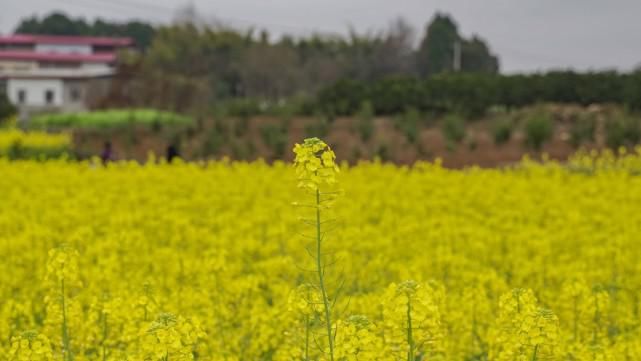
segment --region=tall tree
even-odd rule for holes
[[[426,33],[417,54],[417,60],[418,72],[423,76],[427,76],[447,71],[451,71],[453,67],[455,44],[461,40],[455,23],[448,15],[437,13],[426,29]]]
[[[459,35],[456,23],[447,15],[437,13],[426,29],[426,33],[417,52],[416,64],[418,73],[424,77],[455,70],[455,62],[458,61],[460,66],[459,71],[474,72],[497,73],[499,69],[498,58],[491,53],[486,43],[479,36],[474,36],[470,39],[466,39]],[[460,57],[455,60],[455,56]]]

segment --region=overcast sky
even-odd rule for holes
[[[190,3],[194,5],[200,15],[209,18],[215,17],[238,27],[258,26],[266,28],[275,34],[290,33],[301,35],[314,31],[345,33],[350,25],[359,31],[383,29],[396,17],[402,16],[418,29],[421,37],[425,26],[436,11],[452,14],[464,36],[478,34],[488,42],[493,52],[499,55],[502,72],[534,71],[556,68],[629,70],[641,64],[641,0],[190,0],[0,0],[4,5],[0,14],[0,33],[10,33],[21,18],[35,14],[42,15],[54,10],[61,10],[73,16],[81,16],[91,19],[98,16],[113,20],[136,18],[157,23],[170,22],[178,9]]]

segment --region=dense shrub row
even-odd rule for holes
[[[557,71],[543,74],[517,75],[463,74],[444,74],[431,77],[425,80],[414,78],[392,78],[370,83],[366,83],[346,79],[324,89],[319,93],[316,106],[325,113],[336,115],[347,115],[356,114],[364,101],[373,104],[375,114],[399,114],[409,107],[422,111],[437,112],[457,112],[469,116],[482,115],[490,106],[501,105],[512,108],[543,102],[574,103],[585,105],[596,103],[616,103],[625,105],[632,109],[641,109],[641,71],[629,74],[610,72],[577,73],[570,71]]]

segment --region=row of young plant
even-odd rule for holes
[[[566,140],[576,149],[588,145],[594,145],[596,140],[598,119],[602,117],[604,140],[605,146],[615,150],[621,147],[631,147],[641,142],[641,120],[637,115],[623,111],[601,116],[583,111],[568,122]],[[529,109],[524,112],[499,111],[487,117],[488,130],[495,145],[500,146],[510,141],[518,131],[523,134],[523,147],[538,151],[553,138],[561,122],[554,117],[549,110],[542,107]],[[450,150],[456,148],[459,144],[465,143],[472,147],[475,141],[469,138],[467,128],[476,121],[455,113],[439,117],[422,113],[414,108],[408,108],[402,113],[389,119],[396,130],[402,134],[410,145],[419,144],[421,131],[431,127],[439,128]],[[249,123],[248,118],[236,118],[226,122],[218,120],[207,137],[203,154],[215,154],[225,143],[227,139],[241,138],[247,134]],[[274,153],[275,157],[281,158],[284,154],[292,124],[291,119],[285,118],[281,122],[260,126],[260,134],[263,141]],[[371,141],[376,132],[375,115],[371,102],[364,102],[355,117],[349,131],[357,136],[365,145]],[[325,137],[336,127],[331,117],[317,115],[303,127],[304,134]],[[250,154],[254,154],[256,146],[249,146]],[[236,149],[243,141],[237,141],[232,149]],[[246,153],[233,151],[234,155]]]
[[[260,157],[271,160],[287,158],[286,150],[294,134],[323,137],[347,133],[359,141],[346,151],[341,150],[350,161],[377,156],[384,160],[394,160],[396,155],[388,143],[391,134],[386,130],[383,138],[380,127],[389,125],[406,140],[406,146],[415,148],[419,157],[429,157],[437,148],[424,140],[425,131],[436,132],[442,136],[448,151],[454,151],[462,146],[474,151],[479,143],[479,130],[470,130],[478,125],[479,121],[456,114],[441,116],[422,113],[412,107],[397,116],[380,119],[375,116],[370,102],[365,102],[355,117],[340,120],[322,115],[303,118],[273,117],[260,118],[240,117],[207,119],[199,118],[192,125],[146,130],[135,127],[87,131],[77,131],[78,139],[93,139],[89,142],[103,144],[99,140],[119,139],[120,151],[123,156],[136,150],[147,137],[159,144],[172,144],[185,151],[180,153],[188,159],[199,159],[225,155],[238,159],[255,159]],[[577,149],[584,147],[607,147],[614,149],[633,146],[641,141],[641,123],[636,115],[619,110],[606,113],[592,113],[584,108],[567,117],[548,107],[534,107],[517,111],[495,110],[480,122],[480,132],[486,132],[495,146],[499,148],[508,143],[519,145],[522,151],[541,151],[547,143],[557,138]],[[79,154],[90,154],[84,140],[77,146]]]
[[[148,134],[135,127],[120,128],[120,131],[105,129],[99,132],[105,140],[125,136],[124,143],[128,148],[119,150],[124,155],[142,141],[142,137],[160,137],[168,144],[182,145],[194,140],[200,143],[199,150],[190,157],[204,158],[228,152],[234,159],[252,159],[260,156],[272,159],[282,159],[285,155],[293,125],[291,120],[272,121],[258,126],[256,131],[263,148],[250,135],[250,118],[223,119],[213,120],[213,126],[199,130],[197,126],[169,127],[165,130],[152,127],[152,133]],[[538,151],[559,132],[559,122],[545,109],[535,109],[520,114],[500,112],[490,117],[486,127],[495,145],[499,147],[511,141],[519,132],[523,149]],[[430,128],[439,129],[450,151],[462,146],[473,149],[477,146],[476,135],[466,130],[474,123],[457,114],[450,114],[437,121],[432,117],[421,113],[414,109],[408,109],[402,114],[389,119],[396,131],[404,136],[409,145],[423,149],[427,147],[420,138],[423,130]],[[73,145],[69,135],[38,132],[25,132],[13,129],[0,132],[0,155],[13,159],[58,157],[64,155],[83,154],[87,152],[84,145]],[[621,112],[602,119],[603,145],[615,150],[621,147],[631,147],[641,142],[641,121],[633,115]],[[360,139],[361,143],[373,145],[376,155],[385,160],[393,159],[384,143],[379,144],[373,138],[376,133],[375,116],[369,103],[364,103],[349,127],[349,132]],[[581,112],[575,119],[565,125],[564,140],[577,149],[583,146],[595,146],[599,116]],[[315,135],[326,136],[338,127],[331,118],[317,116],[306,121],[301,130],[307,136]],[[353,161],[363,156],[360,152],[354,151]],[[264,152],[265,146],[269,153]]]

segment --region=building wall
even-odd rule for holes
[[[113,79],[112,77],[100,77],[87,80],[86,89],[87,91],[85,101],[86,106],[90,108],[95,108],[103,105],[102,103],[106,97],[110,92]]]
[[[37,114],[52,112],[77,112],[86,111],[99,104],[110,89],[111,77],[101,77],[97,78],[67,79],[6,79],[6,90],[10,101],[18,107],[20,121],[26,124],[31,117]],[[48,90],[52,91],[54,96],[52,103],[47,103],[45,94]],[[25,102],[20,103],[18,92],[24,89],[26,96]]]
[[[44,61],[39,61],[38,64],[37,68],[44,69],[77,69],[81,67],[81,63],[79,62],[66,62]]]
[[[35,51],[39,53],[51,53],[78,54],[92,54],[92,49],[91,45],[77,45],[55,44],[36,44]]]
[[[87,63],[82,63],[80,66],[81,69],[103,69],[105,70],[113,68],[113,67],[106,63],[93,63],[85,62]]]
[[[63,81],[60,79],[8,79],[7,84],[7,90],[8,96],[11,102],[19,107],[55,107],[63,105]],[[47,90],[53,92],[53,99],[48,104],[46,97]],[[20,103],[19,94],[21,90],[24,91],[25,97],[24,101]]]
[[[60,111],[67,112],[75,112],[84,111],[88,109],[87,103],[89,79],[79,79],[77,80],[68,80],[64,81],[63,90],[63,106]]]
[[[38,66],[37,62],[31,61],[24,61],[4,60],[0,60],[0,72],[23,71],[27,71],[32,70],[37,68]]]

